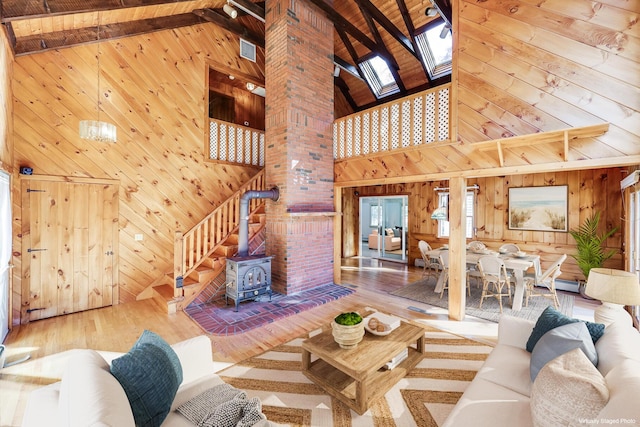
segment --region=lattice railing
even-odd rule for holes
[[[174,244],[174,275],[175,279],[187,277],[192,272],[206,259],[213,253],[217,246],[239,227],[240,214],[240,198],[246,191],[263,191],[265,187],[265,173],[263,169],[229,198],[187,232],[176,232]],[[256,198],[249,201],[249,212],[254,212],[264,200]]]
[[[450,109],[450,84],[447,84],[357,113],[336,120],[333,125],[334,155],[335,160],[391,151],[402,148],[442,141],[448,141],[450,137],[449,113]]]
[[[255,166],[263,167],[265,160],[265,142],[264,131],[241,126],[231,123],[214,119],[209,119],[209,159]]]

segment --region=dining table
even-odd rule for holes
[[[503,260],[507,269],[512,272],[515,279],[515,290],[512,303],[512,310],[517,311],[521,310],[524,297],[524,275],[527,270],[533,266],[539,272],[540,256],[535,254],[527,254],[520,256],[514,253],[501,253],[489,250],[477,251],[466,250],[466,265],[476,265],[480,257],[490,255],[497,256]],[[434,258],[438,258],[443,251],[447,251],[449,248],[439,248],[426,252],[427,255]],[[441,273],[438,278],[434,292],[440,293],[444,285],[444,279],[445,275]]]

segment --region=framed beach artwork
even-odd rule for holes
[[[567,232],[568,198],[568,186],[564,185],[558,186],[550,186],[509,188],[509,229],[518,230],[548,231],[561,232]]]

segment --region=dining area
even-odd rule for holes
[[[469,241],[464,248],[464,261],[465,293],[470,297],[473,287],[481,291],[478,308],[482,308],[483,303],[488,299],[494,298],[498,301],[501,314],[504,306],[519,312],[523,306],[528,306],[530,299],[537,297],[549,298],[557,309],[559,304],[554,280],[561,274],[560,268],[567,257],[565,253],[557,257],[543,272],[540,254],[523,252],[515,243],[506,243],[493,249],[480,241]],[[436,279],[433,292],[443,298],[449,291],[451,250],[447,244],[433,249],[425,240],[420,240],[418,245],[423,262],[423,276],[431,276]]]

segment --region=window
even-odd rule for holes
[[[387,63],[379,55],[362,62],[359,65],[369,85],[377,98],[380,98],[399,92],[399,89],[394,77]]]
[[[451,74],[452,64],[452,39],[451,32],[442,19],[438,19],[431,22],[427,27],[425,31],[416,36],[416,41],[424,62],[424,64],[432,80]]]
[[[371,205],[370,208],[370,226],[373,227],[379,227],[380,223],[379,224],[379,219],[381,215],[381,206],[377,205]]]
[[[471,191],[468,191],[466,197],[466,238],[473,238],[475,223],[475,192]],[[438,220],[438,230],[437,237],[449,237],[449,221]],[[449,194],[448,192],[438,193],[438,206],[448,206]]]

